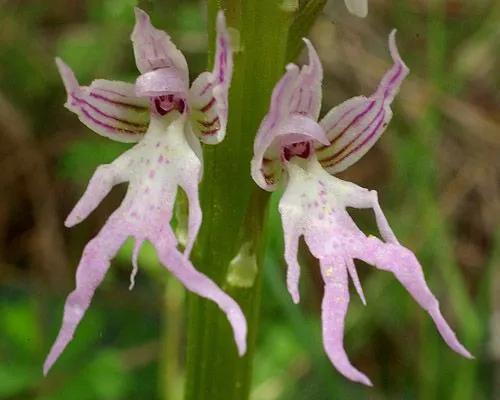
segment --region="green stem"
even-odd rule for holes
[[[204,220],[193,256],[195,265],[214,280],[239,303],[245,314],[248,324],[248,350],[244,357],[238,357],[229,324],[221,311],[212,303],[193,295],[188,296],[188,335],[186,400],[222,400],[247,400],[250,390],[252,365],[259,312],[261,272],[264,244],[263,232],[268,194],[257,188],[250,176],[250,165],[254,138],[261,120],[268,108],[271,92],[276,82],[282,74],[287,60],[287,48],[290,26],[298,14],[298,0],[209,0],[209,43],[215,43],[214,22],[217,9],[222,8],[225,12],[228,26],[234,29],[233,38],[239,38],[234,56],[234,71],[230,95],[228,132],[224,141],[216,146],[205,146],[205,170],[201,193]]]

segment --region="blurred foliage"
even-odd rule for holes
[[[317,265],[304,251],[301,307],[293,306],[285,289],[280,225],[276,211],[276,194],[271,205],[271,233],[264,274],[262,317],[255,368],[253,400],[386,398],[423,399],[493,399],[500,394],[500,323],[491,316],[500,313],[500,232],[499,98],[500,4],[493,0],[397,1],[372,0],[369,18],[359,21],[345,12],[341,1],[330,1],[310,33],[325,65],[325,104],[326,108],[361,92],[368,95],[389,62],[384,40],[392,27],[397,27],[400,50],[412,73],[395,102],[395,117],[389,129],[371,153],[342,176],[364,186],[378,189],[385,209],[401,241],[416,250],[447,317],[476,357],[475,362],[459,359],[443,343],[427,317],[391,276],[361,264],[359,269],[368,303],[365,308],[354,295],[347,320],[346,345],[354,363],[371,377],[376,386],[370,390],[345,380],[333,369],[322,350],[318,315],[322,290]],[[68,348],[47,379],[41,376],[41,364],[59,327],[64,298],[72,286],[73,272],[83,246],[119,202],[120,188],[114,192],[85,224],[67,232],[61,223],[97,165],[111,160],[126,147],[92,134],[63,108],[64,92],[52,59],[57,54],[72,66],[82,84],[100,76],[133,81],[136,74],[129,37],[132,28],[134,0],[40,1],[0,0],[0,162],[3,172],[0,183],[0,399],[179,399],[184,352],[184,319],[182,291],[169,283],[150,246],[144,246],[140,258],[141,271],[134,291],[127,291],[132,243],[125,245]],[[202,2],[190,0],[146,1],[140,2],[188,55],[193,77],[204,69],[206,61],[205,9]],[[354,213],[364,230],[375,233],[375,226],[369,213]]]

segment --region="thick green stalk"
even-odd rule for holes
[[[205,146],[205,169],[201,195],[204,215],[203,225],[193,254],[196,267],[211,277],[241,305],[249,326],[247,354],[243,358],[238,357],[228,322],[223,314],[214,304],[193,295],[189,296],[186,400],[244,400],[248,398],[251,380],[251,369],[259,312],[260,281],[265,213],[268,195],[256,187],[250,176],[250,163],[255,135],[261,120],[267,110],[273,87],[283,72],[287,58],[287,43],[290,26],[297,15],[299,0],[233,0],[221,1],[209,0],[210,43],[214,42],[215,36],[213,24],[217,10],[221,7],[225,12],[227,23],[231,28],[235,46],[234,71],[230,94],[228,132],[224,142],[216,146]]]

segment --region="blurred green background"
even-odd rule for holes
[[[317,263],[303,250],[302,304],[294,307],[285,289],[281,234],[274,196],[271,205],[271,235],[265,263],[262,310],[251,400],[402,399],[500,399],[500,112],[500,60],[500,1],[371,0],[369,18],[360,20],[348,14],[341,0],[330,0],[309,34],[325,67],[323,111],[354,95],[371,93],[390,61],[385,40],[392,27],[397,28],[400,53],[412,71],[394,105],[395,116],[385,135],[368,155],[340,176],[377,191],[399,240],[418,253],[430,285],[441,301],[446,316],[476,360],[463,360],[445,346],[427,316],[389,274],[358,264],[368,304],[365,308],[354,294],[347,320],[346,346],[354,364],[371,377],[376,387],[368,390],[341,377],[329,363],[321,348],[319,317],[322,286]],[[62,106],[66,97],[52,59],[58,54],[73,68],[83,85],[98,77],[133,81],[136,73],[129,37],[132,29],[134,0],[39,1],[23,0],[0,0],[0,399],[80,400],[149,399],[180,400],[182,393],[185,340],[184,291],[158,267],[154,252],[145,245],[140,256],[141,269],[134,291],[128,291],[131,245],[121,250],[70,345],[47,378],[41,376],[41,364],[60,326],[64,298],[73,287],[73,276],[83,245],[95,234],[123,196],[124,186],[118,187],[86,222],[68,231],[62,222],[80,195],[96,166],[112,159],[128,147],[95,135]],[[167,30],[188,58],[193,77],[206,68],[205,6],[201,0],[142,1],[157,26]],[[353,212],[365,232],[377,232],[369,212]]]

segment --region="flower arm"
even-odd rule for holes
[[[233,68],[232,51],[229,34],[226,24],[224,15],[221,10],[217,17],[217,28],[216,49],[214,67],[212,72],[207,71],[200,74],[193,83],[189,93],[191,110],[191,124],[194,132],[204,143],[211,144],[216,144],[222,141],[225,137],[228,115],[228,97]]]
[[[71,227],[83,221],[101,202],[107,195],[111,191],[112,187],[129,179],[126,169],[131,159],[130,155],[131,149],[109,164],[99,166],[90,180],[84,193],[66,219],[65,224],[66,227]]]
[[[120,142],[137,142],[143,137],[148,127],[150,117],[148,101],[135,95],[134,85],[125,82],[102,80],[103,79],[94,80],[89,87],[80,86],[72,70],[60,59],[56,57],[56,63],[67,93],[66,107],[77,115],[81,122],[98,134]]]
[[[297,257],[299,240],[302,233],[300,226],[300,212],[295,214],[289,207],[279,209],[280,210],[284,235],[284,254],[287,265],[287,287],[294,303],[296,304],[300,302],[299,284],[300,272],[300,266]]]
[[[337,189],[341,194],[342,200],[347,207],[360,208],[358,209],[368,208],[372,209],[375,215],[377,226],[382,237],[386,242],[391,243],[399,244],[399,243],[388,222],[380,206],[378,199],[378,195],[376,191],[363,188],[351,182],[344,181],[337,179],[335,184]]]

